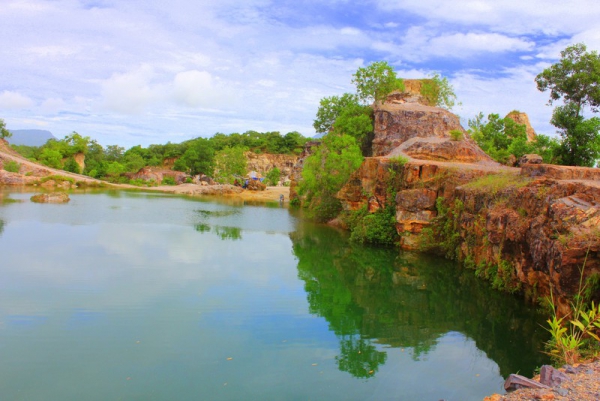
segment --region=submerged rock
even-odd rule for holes
[[[54,193],[47,193],[39,194],[35,195],[30,198],[32,202],[41,203],[66,203],[70,201],[68,194],[63,192],[56,192]]]

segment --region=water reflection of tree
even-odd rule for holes
[[[370,377],[386,359],[385,352],[377,350],[374,341],[394,347],[409,348],[415,360],[433,349],[441,336],[452,331],[460,332],[473,339],[479,349],[483,351],[500,366],[501,374],[505,375],[519,370],[527,374],[545,361],[538,348],[545,338],[545,332],[539,328],[540,318],[517,299],[491,290],[487,284],[475,278],[472,271],[462,271],[453,264],[442,260],[406,255],[400,257],[397,250],[370,248],[349,244],[344,236],[330,229],[308,225],[292,235],[293,249],[298,261],[298,275],[304,281],[311,313],[324,317],[340,341],[340,354],[337,358],[339,368],[358,377]]]
[[[1,236],[4,230],[5,223],[1,218],[0,221],[0,234]]]
[[[201,233],[213,232],[223,240],[238,240],[242,238],[242,232],[241,228],[237,227],[216,226],[212,227],[208,224],[202,223],[195,226],[195,230]]]

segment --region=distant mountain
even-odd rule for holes
[[[9,130],[12,134],[11,138],[6,138],[10,144],[19,145],[36,146],[40,146],[46,143],[50,139],[56,139],[51,132],[46,130],[28,129],[22,130]]]

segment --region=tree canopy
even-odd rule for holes
[[[0,138],[3,139],[8,138],[12,136],[12,134],[8,129],[7,131],[5,123],[3,119],[0,119]]]
[[[365,67],[360,67],[353,76],[352,83],[355,83],[358,99],[367,104],[375,101],[384,101],[388,94],[397,89],[404,90],[403,80],[397,77],[395,72],[391,66],[385,61],[376,61]]]
[[[551,122],[556,127],[561,138],[560,145],[557,152],[560,163],[568,165],[593,166],[595,162],[600,156],[600,120],[596,117],[586,119],[583,114],[585,107],[589,107],[592,112],[598,112],[600,105],[600,55],[595,51],[588,52],[586,47],[582,42],[568,47],[562,51],[560,60],[537,75],[535,79],[539,91],[550,91],[549,105],[558,100],[562,100],[564,105],[555,108]]]

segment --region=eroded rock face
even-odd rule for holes
[[[444,109],[424,105],[417,103],[396,103],[387,100],[386,103],[374,105],[374,127],[373,156],[383,156],[387,155],[398,146],[412,138],[428,138],[433,137],[450,139],[450,130],[457,130],[464,131],[457,116]]]
[[[248,164],[248,170],[258,172],[263,177],[274,168],[278,168],[281,173],[281,183],[288,181],[293,172],[294,167],[297,162],[299,157],[295,155],[275,154],[256,154],[252,152],[246,152],[246,156]]]
[[[162,180],[167,177],[172,177],[177,184],[181,184],[185,182],[188,176],[186,173],[180,172],[158,167],[144,167],[136,173],[126,173],[127,178],[132,179],[140,179],[146,181],[154,181],[159,184],[162,183]]]
[[[539,177],[551,178],[561,180],[591,180],[600,181],[600,169],[596,168],[562,166],[547,164],[526,164],[521,167],[521,174],[527,176],[536,178]]]
[[[600,272],[600,182],[586,181],[567,181],[543,178],[534,180],[523,186],[508,186],[497,191],[464,185],[488,174],[499,174],[493,169],[475,165],[465,165],[460,168],[443,163],[432,164],[426,161],[413,161],[400,166],[386,158],[368,158],[337,195],[346,211],[356,210],[365,205],[372,212],[391,203],[396,207],[396,228],[401,237],[400,245],[403,249],[422,250],[425,239],[423,230],[428,227],[432,229],[444,218],[455,219],[449,227],[455,227],[449,235],[457,235],[451,254],[471,267],[489,273],[489,279],[495,281],[498,288],[521,291],[533,299],[550,296],[550,287],[562,313],[567,313],[568,300],[578,289],[581,267],[586,263],[585,278]],[[503,168],[502,172],[518,179],[518,169]],[[440,215],[437,202],[441,204],[447,215]],[[390,194],[396,192],[396,197],[391,199]]]

